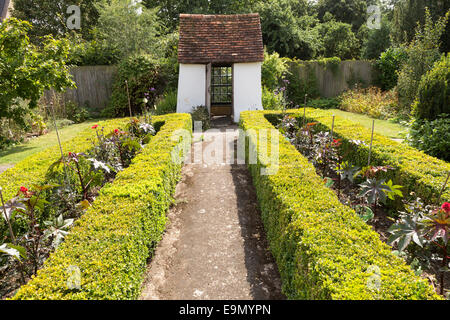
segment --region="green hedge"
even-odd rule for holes
[[[371,161],[371,165],[390,165],[397,169],[390,172],[386,177],[391,179],[397,184],[404,186],[403,191],[405,193],[415,192],[420,197],[428,203],[433,203],[437,201],[437,198],[446,180],[448,172],[450,172],[450,164],[444,161],[428,155],[423,152],[416,149],[392,140],[384,136],[375,133],[374,137]],[[334,136],[342,139],[343,145],[349,152],[348,157],[353,164],[360,166],[367,166],[369,147],[371,136],[371,130],[361,126],[354,122],[335,116]],[[333,111],[306,108],[307,122],[318,121],[324,130],[331,131]],[[450,202],[450,183],[448,183],[441,198],[441,202]],[[303,109],[289,110],[289,113],[296,117],[303,117]],[[276,122],[278,115],[274,112],[265,114],[272,123]],[[367,146],[361,145],[356,148],[349,140],[360,140],[365,142]]]
[[[277,262],[282,279],[283,291],[289,299],[439,299],[427,281],[416,276],[403,260],[393,255],[390,247],[382,242],[376,232],[356,215],[352,209],[340,203],[333,191],[325,186],[321,178],[317,175],[314,167],[286,139],[280,139],[279,148],[279,170],[273,175],[262,175],[261,170],[266,157],[264,150],[260,150],[256,135],[247,137],[247,148],[258,150],[257,154],[258,164],[249,164],[255,185],[265,227],[271,250]],[[273,129],[274,128],[264,116],[271,112],[263,111],[246,111],[241,114],[240,127],[245,130]],[[379,290],[368,285],[375,274],[377,266],[379,268],[381,280]]]
[[[173,155],[183,155],[183,147],[190,143],[190,137],[177,141],[170,139],[175,131],[181,129],[191,131],[192,126],[190,114],[173,114],[154,118],[165,123],[157,134],[133,160],[131,166],[119,173],[113,183],[105,185],[91,208],[78,220],[62,245],[51,255],[37,275],[18,291],[13,299],[135,299],[139,297],[147,260],[154,245],[160,240],[166,224],[166,212],[169,207],[176,184],[180,176],[181,164],[173,160]],[[67,282],[71,274],[69,268],[75,266],[81,270],[81,290],[69,290]]]

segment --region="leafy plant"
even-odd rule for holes
[[[377,72],[375,80],[377,85],[384,91],[393,89],[397,85],[398,77],[398,72],[403,64],[407,59],[407,54],[405,48],[401,47],[391,47],[381,54],[379,58],[375,63],[375,68]]]
[[[0,66],[0,118],[6,118],[12,120],[21,126],[25,125],[24,118],[30,109],[36,108],[38,101],[45,90],[53,88],[57,91],[62,91],[66,88],[74,85],[70,75],[66,60],[69,48],[68,40],[55,40],[51,36],[47,36],[39,47],[32,44],[28,35],[33,26],[28,22],[12,18],[3,21],[0,25]],[[25,106],[20,102],[25,100],[30,102]]]
[[[406,49],[408,57],[399,72],[398,85],[399,100],[401,108],[407,113],[411,112],[413,103],[417,95],[419,86],[422,76],[432,69],[434,63],[440,59],[441,55],[439,49],[441,35],[443,34],[448,20],[450,16],[450,11],[444,16],[434,22],[428,9],[425,10],[425,22],[423,26],[418,25],[414,38]]]
[[[385,180],[378,180],[373,178],[371,179],[367,179],[364,183],[360,184],[361,189],[360,194],[361,197],[365,197],[367,199],[368,203],[374,205],[375,208],[379,202],[386,203],[386,197],[388,193],[393,191],[385,184]]]
[[[450,153],[447,151],[450,150],[450,131],[448,130],[450,126],[450,115],[442,114],[435,120],[430,121],[428,120],[416,120],[412,122],[407,140],[409,144],[418,149],[423,151],[427,154],[446,161],[450,161]]]
[[[428,206],[424,208],[419,198],[415,203],[407,208],[408,212],[402,212],[400,218],[396,224],[392,225],[388,231],[392,234],[388,240],[390,244],[396,243],[400,252],[404,250],[413,242],[423,249],[427,243],[433,244],[441,250],[442,260],[442,264],[440,280],[441,294],[444,294],[445,275],[449,270],[447,264],[450,258],[449,253],[450,223],[450,203],[445,203],[439,208],[433,209]]]
[[[416,119],[420,119],[433,120],[437,119],[442,115],[450,117],[450,89],[448,88],[450,81],[450,55],[448,52],[447,55],[443,55],[440,61],[436,62],[431,70],[423,76],[419,84],[417,98],[413,107],[413,113]]]

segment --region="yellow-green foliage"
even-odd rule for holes
[[[258,164],[249,165],[252,175],[262,213],[262,217],[270,244],[271,250],[277,262],[283,284],[283,292],[291,299],[439,299],[427,281],[416,276],[405,262],[391,253],[390,247],[383,243],[376,232],[355,214],[352,209],[340,203],[333,191],[325,186],[321,178],[317,175],[314,167],[286,139],[280,139],[279,148],[279,171],[272,175],[262,175],[261,170],[264,166],[265,150],[259,150],[264,141],[257,143],[257,137],[254,135],[247,138],[247,148],[257,148]],[[264,115],[276,113],[269,111],[246,111],[241,114],[240,126],[245,130],[274,129]],[[380,288],[369,285],[375,283],[370,276],[376,276],[377,267],[380,272]],[[313,110],[308,110],[309,116]]]
[[[139,296],[147,259],[152,248],[160,239],[166,223],[166,212],[172,200],[172,196],[180,175],[181,163],[173,160],[175,155],[183,155],[183,148],[180,148],[180,142],[184,146],[190,145],[190,136],[185,139],[172,139],[173,133],[180,129],[191,131],[192,125],[190,114],[172,114],[163,116],[154,117],[154,121],[164,121],[165,123],[157,134],[133,160],[131,166],[119,173],[113,183],[103,187],[92,207],[80,218],[63,243],[49,258],[37,275],[18,291],[13,299],[135,299]],[[81,290],[68,290],[68,283],[73,275],[73,266],[81,270]]]

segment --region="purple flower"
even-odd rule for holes
[[[151,92],[153,92],[157,90],[153,87],[151,88],[150,89]]]

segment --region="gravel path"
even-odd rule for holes
[[[277,267],[269,250],[257,205],[256,194],[246,165],[228,164],[199,164],[185,164],[182,174],[183,178],[177,187],[176,204],[169,212],[170,223],[162,240],[157,247],[155,255],[149,265],[141,299],[148,300],[162,299],[166,300],[191,299],[207,300],[214,299],[241,299],[245,300],[256,299],[286,299],[281,292],[281,282]],[[206,141],[214,136],[216,142],[196,142],[193,148],[210,146],[226,136],[223,127],[220,133],[205,134]],[[234,145],[234,138],[227,143]]]

